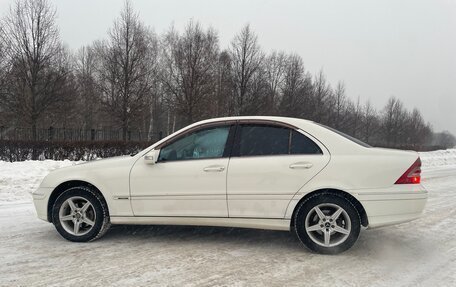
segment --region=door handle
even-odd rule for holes
[[[209,166],[204,168],[203,171],[208,172],[222,172],[225,168],[224,166],[214,165],[213,166]]]
[[[313,165],[312,163],[308,162],[298,162],[296,163],[290,164],[289,168],[294,169],[308,169],[312,167]]]

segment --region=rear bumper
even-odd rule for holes
[[[367,228],[373,228],[401,223],[413,220],[420,217],[423,211],[429,195],[422,185],[418,184],[405,184],[403,185],[395,185],[389,188],[383,189],[352,190],[351,193],[362,203],[367,215],[369,224]]]

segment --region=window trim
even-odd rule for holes
[[[206,124],[199,125],[186,130],[178,134],[172,138],[162,143],[153,149],[160,151],[159,152],[157,163],[161,163],[178,162],[196,160],[205,160],[216,159],[229,158],[232,150],[234,138],[234,133],[236,125],[235,121],[224,121],[220,122],[214,122]],[[222,156],[218,157],[193,158],[182,159],[176,160],[159,160],[163,148],[168,146],[179,140],[196,132],[207,129],[220,127],[224,127],[225,126],[229,127],[227,140],[226,142],[224,151]]]
[[[189,134],[202,129],[219,126],[229,125],[230,129],[224,153],[222,157],[217,157],[193,159],[187,159],[171,161],[157,161],[157,163],[176,162],[192,160],[205,160],[238,157],[244,158],[253,157],[289,156],[298,156],[302,155],[311,156],[321,156],[325,155],[329,152],[325,145],[312,135],[298,127],[288,123],[276,120],[260,119],[235,119],[231,120],[221,120],[202,124],[183,130],[171,138],[152,148],[160,152],[162,148],[172,143]],[[276,126],[291,129],[307,137],[321,149],[322,153],[320,154],[293,154],[261,155],[240,156],[235,154],[235,147],[236,141],[239,136],[239,125],[243,124],[254,124]],[[290,153],[290,146],[289,151]]]
[[[165,146],[174,142],[181,138],[186,136],[190,133],[192,133],[201,129],[208,128],[208,127],[228,125],[234,125],[238,122],[235,120],[225,120],[227,121],[223,121],[211,122],[195,126],[188,129],[186,129],[177,134],[171,138],[165,141],[154,147],[155,150],[162,149],[164,145]]]

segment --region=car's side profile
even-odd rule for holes
[[[103,235],[111,224],[162,224],[224,226],[282,230],[293,230],[303,244],[313,251],[321,253],[337,253],[347,250],[355,243],[362,227],[371,228],[409,221],[420,216],[427,198],[427,193],[420,183],[420,161],[417,152],[373,148],[334,130],[306,120],[280,117],[230,117],[201,121],[178,131],[133,156],[120,157],[95,161],[53,171],[46,177],[33,195],[38,217],[54,224],[58,232],[65,238],[72,241],[91,241]]]

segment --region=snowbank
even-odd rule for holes
[[[0,161],[0,204],[11,202],[17,203],[20,202],[31,202],[31,192],[37,188],[43,178],[51,171],[55,169],[76,164],[78,162],[67,161],[69,160],[61,161],[46,160],[42,161],[36,161],[10,162]]]
[[[456,149],[449,149],[445,150],[440,150],[428,152],[420,152],[420,156],[422,163],[422,165],[423,169],[440,168],[452,166],[456,166]]]

